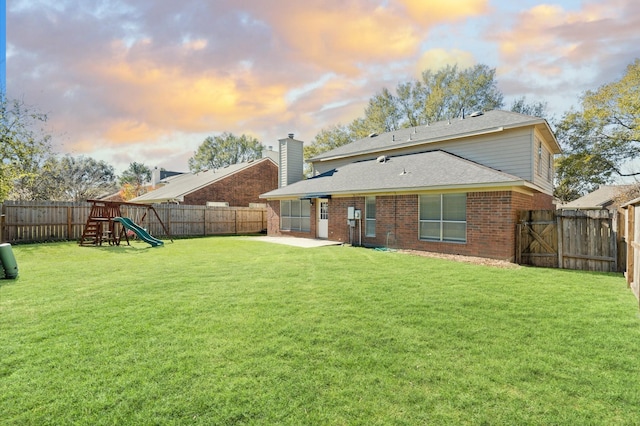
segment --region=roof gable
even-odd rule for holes
[[[554,153],[560,153],[560,147],[548,124],[544,119],[508,111],[493,110],[477,116],[468,116],[464,119],[458,118],[432,123],[425,125],[402,129],[360,139],[313,157],[309,161],[325,161],[338,158],[386,151],[410,146],[423,145],[428,149],[428,144],[431,143],[470,137],[517,128],[530,126],[538,128],[549,141]]]

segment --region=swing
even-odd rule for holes
[[[139,208],[135,208],[135,216],[134,223],[139,225],[142,226],[141,224],[140,217],[140,210]],[[136,234],[133,230],[129,229],[127,229],[126,234],[127,232],[127,236],[131,239],[137,239],[137,235]],[[141,220],[144,220],[144,216],[143,219]]]

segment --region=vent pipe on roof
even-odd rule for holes
[[[289,133],[288,136],[288,138],[293,139],[294,137],[294,133]]]

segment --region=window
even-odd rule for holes
[[[432,195],[424,195],[420,196],[419,228],[419,235],[420,239],[432,241],[461,242],[466,242],[466,194],[436,194]]]
[[[365,237],[375,237],[376,215],[376,201],[375,197],[371,196],[372,197],[366,197],[365,202]]]
[[[537,154],[538,152],[537,159],[537,171],[538,175],[542,175],[542,166],[543,168],[542,160],[543,162],[542,152],[543,148],[542,147],[542,142],[538,139],[536,137],[537,147]]]
[[[323,220],[328,220],[328,202],[326,201],[321,201],[320,204],[320,219]]]
[[[309,200],[283,200],[281,203],[281,207],[280,212],[281,222],[280,226],[281,230],[300,231],[310,231],[310,215],[311,205]]]

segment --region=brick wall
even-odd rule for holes
[[[361,241],[363,245],[373,247],[379,246],[475,256],[508,260],[513,260],[515,255],[515,233],[519,210],[548,209],[552,201],[552,196],[542,194],[534,196],[511,191],[495,191],[491,192],[467,192],[467,243],[432,242],[420,240],[418,236],[419,199],[418,195],[376,196],[376,237],[366,237],[364,224],[365,206],[365,197],[334,198],[329,201],[329,240],[357,244]],[[268,207],[269,235],[288,235],[315,238],[316,208],[312,207],[312,233],[280,233],[279,228],[279,201],[270,201]],[[351,206],[361,210],[363,215],[361,234],[358,227],[351,229],[347,223],[347,209]]]
[[[259,195],[278,188],[278,167],[271,161],[265,160],[258,162],[254,165],[224,178],[190,194],[184,197],[184,204],[193,205],[204,205],[208,202],[228,202],[229,206],[242,207],[246,207],[251,203],[264,203],[264,200],[259,198]]]

